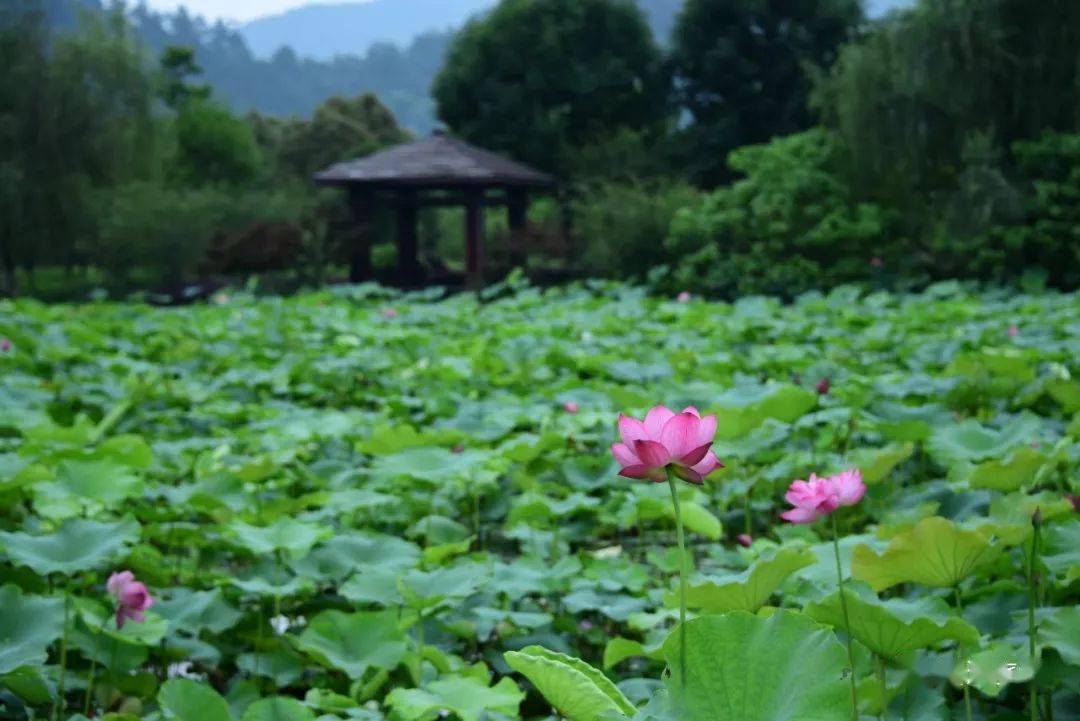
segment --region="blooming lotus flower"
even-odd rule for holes
[[[809,480],[795,480],[784,497],[794,507],[780,515],[784,519],[796,524],[808,524],[831,513],[841,506],[851,506],[856,504],[862,499],[866,489],[858,469],[851,469],[827,478],[820,478],[812,473]]]
[[[117,628],[121,629],[127,618],[140,622],[145,621],[144,611],[154,604],[154,600],[150,595],[145,585],[135,580],[132,571],[123,571],[111,574],[107,582],[107,591],[117,600],[116,617]]]
[[[571,414],[575,414],[579,412],[580,408],[579,404],[572,401],[568,401],[563,404],[563,408],[567,413]]]
[[[665,482],[669,470],[681,479],[700,485],[706,475],[723,466],[711,449],[717,425],[716,415],[711,414],[702,418],[696,408],[690,406],[677,414],[662,405],[650,409],[643,422],[620,413],[618,424],[622,442],[613,444],[610,451],[622,467],[620,473],[623,477]]]
[[[683,291],[678,294],[676,299],[680,303],[688,303],[691,299],[691,294],[687,291]]]

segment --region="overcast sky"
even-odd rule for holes
[[[311,4],[311,0],[147,0],[147,5],[154,9],[171,11],[185,5],[192,13],[212,19],[222,18],[228,21],[249,20],[256,17],[279,13],[290,8]],[[344,0],[332,0],[339,3]],[[350,1],[364,1],[362,0],[346,0]]]

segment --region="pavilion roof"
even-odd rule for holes
[[[314,182],[325,185],[362,185],[374,187],[415,188],[505,187],[546,188],[555,185],[556,181],[552,176],[492,152],[480,148],[440,132],[428,137],[389,148],[365,157],[335,164],[315,174]]]

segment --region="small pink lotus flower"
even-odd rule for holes
[[[701,484],[705,476],[723,466],[711,449],[717,425],[716,415],[712,414],[702,418],[696,408],[688,407],[678,414],[663,406],[656,406],[649,411],[643,422],[620,413],[618,424],[622,442],[611,445],[611,452],[622,467],[619,475],[640,480],[646,478],[655,482],[665,482],[668,470],[689,483]]]
[[[815,387],[816,392],[820,395],[826,395],[830,391],[831,385],[829,378],[823,378],[818,381]]]
[[[796,524],[808,524],[831,513],[841,506],[851,506],[857,504],[862,498],[866,491],[859,469],[852,469],[827,478],[820,478],[812,473],[808,481],[796,480],[791,485],[784,499],[794,507],[780,515],[784,519]]]
[[[875,256],[870,259],[869,263],[872,267],[879,268],[884,266],[884,262],[883,259],[877,256]]]
[[[1010,338],[1016,337],[1019,334],[1020,330],[1017,324],[1013,324],[1008,327],[1007,333]]]
[[[739,534],[736,538],[737,542],[743,547],[748,548],[752,545],[753,540],[750,534]]]
[[[5,353],[10,351],[12,347],[11,341],[7,338],[0,338],[0,351]]]
[[[691,299],[691,294],[687,291],[683,291],[678,294],[676,298],[677,302],[682,303],[688,303]]]
[[[580,408],[579,404],[572,401],[568,401],[563,404],[564,411],[570,414],[575,414],[579,412]]]
[[[143,583],[135,581],[133,573],[128,570],[111,574],[107,582],[107,591],[117,600],[116,617],[117,628],[121,629],[128,618],[140,622],[145,621],[144,611],[154,604],[154,600]]]
[[[397,310],[393,308],[387,308],[382,311],[382,316],[387,319],[392,319],[398,317],[399,314]]]

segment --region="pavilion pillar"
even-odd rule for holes
[[[466,193],[465,217],[467,282],[470,287],[479,287],[483,284],[484,237],[483,190],[471,190]]]
[[[507,192],[507,204],[511,263],[515,267],[524,267],[527,262],[527,250],[525,246],[525,237],[528,199],[526,191],[515,189]]]
[[[349,189],[348,203],[353,219],[354,227],[350,240],[349,283],[358,283],[372,278],[371,252],[374,203],[373,193],[369,190],[357,186]]]
[[[397,257],[399,282],[406,286],[419,284],[423,279],[418,257],[418,197],[416,192],[412,190],[401,190],[398,194],[397,225]]]

